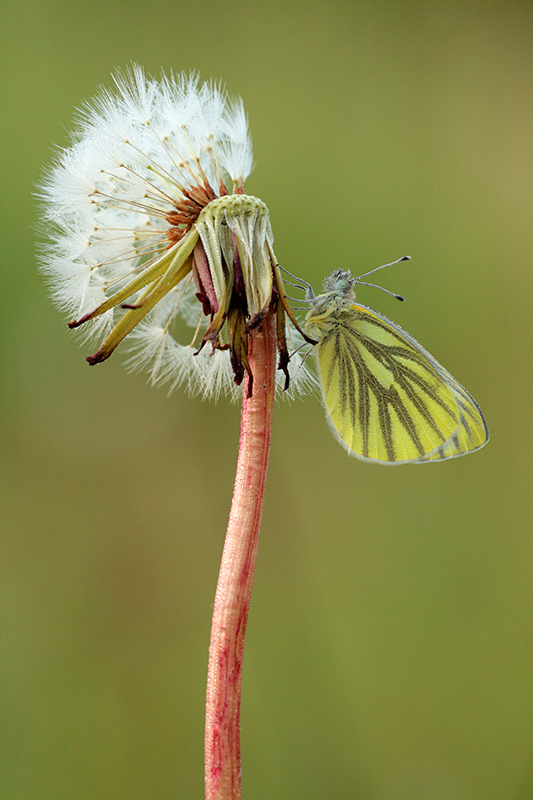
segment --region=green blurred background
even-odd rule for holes
[[[32,192],[54,144],[66,145],[73,112],[118,67],[137,61],[150,73],[198,69],[203,78],[223,78],[230,92],[242,95],[250,118],[257,166],[246,188],[269,205],[280,263],[320,287],[323,276],[339,265],[360,273],[409,252],[414,260],[383,272],[380,282],[408,298],[403,305],[370,288],[358,296],[405,326],[473,393],[486,414],[492,437],[489,447],[469,458],[424,467],[382,468],[350,460],[328,431],[318,400],[278,404],[259,559],[245,655],[242,724],[245,800],[527,800],[533,797],[533,586],[531,456],[531,327],[533,243],[533,6],[528,2],[385,2],[213,2],[45,2],[4,2],[0,22],[2,82],[2,221],[5,231],[1,270],[2,696],[2,800],[163,800],[203,797],[203,706],[211,611],[236,461],[240,409],[222,402],[215,406],[146,386],[144,375],[127,375],[120,354],[94,370],[51,302],[35,265],[36,205]]]

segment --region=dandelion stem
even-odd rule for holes
[[[247,397],[249,376],[246,376],[243,397],[239,451],[234,491],[214,604],[207,683],[205,756],[206,800],[241,800],[240,713],[243,652],[246,626],[251,596],[257,554],[271,437],[276,361],[275,315],[269,312],[260,329],[250,331],[248,361],[254,378],[252,397]]]

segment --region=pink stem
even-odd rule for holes
[[[240,707],[244,640],[256,563],[271,436],[276,360],[275,315],[268,313],[261,328],[250,333],[248,359],[253,377],[253,395],[248,398],[248,376],[244,386],[238,461],[233,497],[214,605],[209,657],[206,710],[205,766],[206,800],[241,800]]]

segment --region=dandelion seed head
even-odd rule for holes
[[[88,359],[93,364],[105,359],[125,337],[129,351],[128,367],[146,369],[153,384],[168,383],[171,389],[183,386],[190,394],[216,398],[223,395],[236,400],[242,393],[234,363],[246,363],[247,326],[256,324],[280,295],[281,280],[275,256],[268,209],[260,200],[244,194],[244,183],[253,168],[252,145],[242,99],[231,99],[219,83],[201,83],[198,74],[163,75],[159,81],[146,77],[140,66],[115,73],[113,89],[101,88],[97,96],[79,110],[71,146],[58,152],[39,189],[43,206],[41,226],[48,237],[40,256],[55,302],[74,319],[70,326],[106,338],[99,351]],[[289,397],[308,390],[311,378],[299,353],[279,376],[279,387],[285,386],[287,373],[291,380]]]

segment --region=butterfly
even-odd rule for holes
[[[356,302],[355,284],[365,284],[360,280],[371,272],[354,279],[349,271],[337,269],[324,282],[323,293],[316,296],[310,286],[306,286],[306,301],[308,308],[305,324],[306,334],[317,342],[314,348],[327,418],[333,433],[349,454],[366,461],[386,464],[423,463],[444,460],[476,451],[488,442],[489,432],[481,410],[475,400],[451,374],[405,330],[382,314]]]

